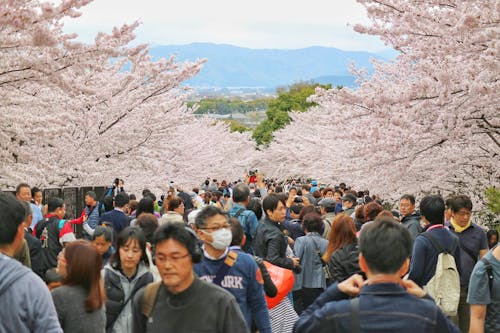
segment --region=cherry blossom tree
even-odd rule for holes
[[[205,119],[196,119],[186,107],[186,92],[180,83],[198,73],[204,60],[179,64],[173,58],[154,61],[149,57],[147,45],[127,46],[134,38],[134,30],[139,23],[114,28],[111,34],[98,33],[93,44],[85,45],[74,41],[75,35],[63,34],[61,20],[65,17],[77,17],[77,9],[90,1],[66,0],[57,5],[34,1],[8,0],[0,8],[0,106],[2,117],[0,136],[0,187],[13,188],[18,182],[27,181],[31,184],[46,187],[55,186],[106,185],[116,177],[125,178],[129,188],[140,189],[144,186],[156,187],[173,177],[190,184],[197,184],[206,174],[233,174],[235,169],[233,163],[222,163],[225,158],[233,159],[235,164],[242,163],[243,159],[238,156],[238,148],[253,147],[248,136],[230,133],[228,126]]]
[[[347,180],[357,187],[367,187],[387,197],[397,197],[404,192],[417,193],[439,191],[444,194],[459,192],[471,195],[480,204],[485,187],[500,184],[500,133],[499,40],[500,2],[495,0],[467,1],[447,1],[357,0],[366,7],[373,24],[368,26],[354,25],[355,31],[379,36],[384,42],[400,52],[396,60],[386,63],[374,61],[375,71],[370,75],[365,70],[353,68],[353,72],[358,76],[358,88],[319,90],[313,100],[320,105],[307,113],[294,115],[295,122],[275,136],[276,140],[265,154],[267,160],[278,159],[281,165],[289,166],[287,174],[315,176],[336,180]],[[275,176],[286,170],[274,165],[269,172]],[[298,141],[297,132],[304,136]]]

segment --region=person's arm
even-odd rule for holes
[[[62,328],[63,326],[64,328],[64,315],[65,305],[61,298],[62,298],[60,294],[60,289],[57,288],[51,291],[51,293],[52,299],[55,307],[59,322]]]
[[[25,284],[24,291],[25,304],[27,304],[27,316],[30,320],[31,326],[30,328],[32,333],[63,333],[59,321],[52,297],[48,289],[41,279],[37,277]]]
[[[264,259],[275,265],[285,268],[290,269],[294,269],[294,261],[290,258],[284,258],[280,256],[281,243],[281,239],[278,237],[274,237],[269,240],[267,244],[267,255]]]
[[[294,333],[307,333],[326,332],[326,330],[320,330],[326,326],[324,322],[330,320],[331,316],[335,311],[336,304],[335,301],[347,299],[351,296],[358,296],[364,281],[361,276],[356,274],[342,282],[337,284],[333,284],[314,301],[301,315],[294,326]],[[331,332],[332,327],[325,327]]]
[[[93,236],[94,234],[94,229],[92,229],[86,221],[84,221],[82,226],[85,231],[89,236]]]
[[[344,263],[340,255],[339,250],[337,250],[337,251],[333,253],[328,263],[328,269],[330,273],[332,278],[331,279],[332,282],[339,282],[345,277],[344,264]]]
[[[261,257],[254,256],[254,258],[261,272],[262,277],[263,281],[263,285],[265,293],[268,297],[275,297],[277,293],[277,288],[272,280],[268,271]]]
[[[146,333],[146,328],[147,318],[142,312],[142,304],[145,288],[143,288],[137,291],[133,301],[132,316],[132,332],[137,333]]]
[[[266,301],[264,295],[263,289],[263,285],[257,280],[258,267],[256,263],[250,262],[252,266],[250,270],[250,278],[248,283],[247,296],[249,306],[253,317],[255,321],[256,326],[260,333],[271,333],[271,327],[269,315]]]
[[[421,287],[423,287],[424,269],[426,261],[427,263],[426,251],[426,247],[423,240],[424,237],[416,237],[414,244],[411,258],[409,274],[408,278],[416,283]]]
[[[298,258],[302,259],[303,254],[304,256],[305,244],[305,240],[303,237],[306,237],[304,236],[302,237],[298,237],[295,241],[293,251],[294,249],[294,253]]]
[[[421,230],[419,222],[415,220],[414,220],[410,222],[408,226],[408,231],[409,231],[413,241],[414,240],[415,240]]]
[[[487,238],[485,233],[483,232],[481,232],[480,247],[479,256],[480,260],[489,250],[489,247]]]
[[[482,304],[471,304],[470,307],[470,324],[469,333],[484,333],[484,329],[485,321],[487,306]]]
[[[220,321],[222,324],[222,333],[232,333],[237,332],[246,333],[250,332],[239,306],[234,297],[232,297],[229,302],[224,302],[224,308],[217,312],[221,316]]]
[[[249,223],[250,234],[253,240],[254,239],[255,239],[256,232],[258,225],[258,221],[256,216],[254,212],[250,212],[247,217],[247,221],[245,222]]]

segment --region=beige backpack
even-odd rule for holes
[[[436,250],[439,253],[435,272],[434,275],[423,289],[433,298],[436,303],[446,316],[456,316],[460,297],[460,278],[456,264],[455,259],[452,254],[458,246],[458,240],[454,245],[450,252],[442,248],[434,238],[427,233],[420,234],[430,240]]]

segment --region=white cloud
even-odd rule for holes
[[[365,9],[354,0],[310,0],[306,1],[264,0],[241,1],[235,0],[186,0],[182,1],[148,0],[96,0],[82,9],[83,15],[79,18],[66,21],[65,31],[78,33],[82,41],[91,41],[98,31],[108,32],[115,26],[139,20],[143,23],[137,31],[137,41],[155,44],[185,44],[193,42],[205,42],[224,43],[253,48],[300,48],[314,45],[333,46],[348,50],[365,50],[374,51],[383,49],[384,45],[375,37],[358,35],[347,24],[368,23]]]

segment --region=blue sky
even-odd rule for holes
[[[353,31],[352,24],[368,22],[365,9],[354,0],[310,0],[306,1],[266,0],[241,1],[235,0],[183,0],[179,1],[153,0],[96,0],[82,9],[83,15],[79,18],[65,21],[65,32],[77,32],[80,41],[91,42],[98,31],[110,32],[112,27],[138,20],[143,23],[137,31],[137,41],[143,43],[156,44],[188,44],[194,42],[223,43],[252,48],[266,48],[293,49],[311,46],[331,46],[346,50],[380,51],[387,49],[377,37],[360,35]]]

